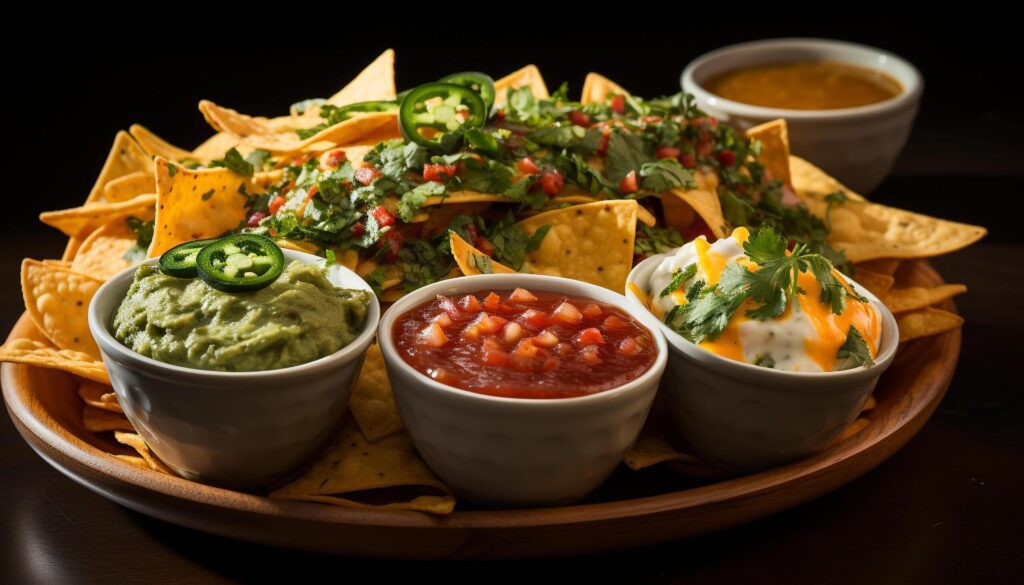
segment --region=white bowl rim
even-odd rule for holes
[[[435,391],[483,403],[502,404],[528,408],[569,408],[585,404],[611,400],[642,387],[654,377],[660,378],[667,362],[668,344],[658,329],[652,325],[658,322],[651,314],[640,314],[631,307],[626,297],[611,290],[587,282],[555,276],[517,273],[464,276],[442,281],[420,288],[396,301],[381,319],[379,326],[378,342],[384,355],[395,357],[391,362],[423,383],[427,387]],[[496,290],[513,289],[517,287],[565,294],[569,296],[587,296],[596,301],[611,304],[607,301],[594,298],[595,294],[616,296],[622,299],[617,307],[642,324],[649,332],[656,343],[657,351],[655,358],[649,368],[636,378],[619,386],[582,396],[559,398],[530,398],[495,396],[479,393],[440,383],[422,373],[405,361],[394,346],[392,331],[394,322],[409,310],[446,291],[450,294],[466,294],[488,289]],[[567,285],[580,287],[589,292],[580,294],[563,291]],[[487,283],[500,283],[493,286]]]
[[[160,258],[150,258],[141,263],[125,269],[112,277],[98,289],[90,303],[88,311],[88,320],[91,332],[99,345],[107,352],[122,361],[135,362],[150,368],[167,370],[169,376],[196,381],[218,378],[225,381],[270,380],[298,375],[309,375],[333,367],[339,362],[345,363],[354,359],[368,348],[375,334],[380,318],[380,307],[376,296],[369,285],[354,272],[338,264],[331,268],[350,274],[363,283],[362,289],[371,292],[371,300],[363,330],[352,342],[335,352],[312,361],[283,368],[241,372],[231,372],[194,368],[167,363],[139,354],[113,337],[107,326],[114,314],[99,316],[98,300],[110,295],[114,289],[119,288],[124,280],[131,280],[140,265],[155,265]],[[281,249],[286,259],[298,261],[308,264],[323,264],[327,261],[319,256],[288,249]],[[120,303],[114,305],[115,312]]]
[[[895,318],[889,309],[873,294],[864,287],[852,279],[845,277],[857,290],[879,309],[883,328],[881,340],[885,341],[887,332],[889,343],[878,351],[872,366],[860,366],[844,370],[828,372],[798,372],[764,367],[734,360],[703,350],[674,331],[661,321],[657,319],[660,329],[673,351],[692,361],[696,360],[724,375],[730,376],[763,376],[767,379],[779,382],[789,381],[829,385],[850,378],[868,378],[878,375],[886,369],[894,357],[899,344],[899,331]],[[638,273],[646,271],[652,266],[675,254],[678,248],[668,252],[650,256],[634,267],[627,278],[627,295],[634,303],[641,304],[628,285],[633,282],[641,291],[646,290],[646,285],[636,280]]]
[[[832,39],[804,37],[789,37],[758,40],[728,45],[700,55],[686,66],[680,77],[681,85],[694,95],[715,99],[715,106],[736,115],[754,118],[800,120],[846,119],[864,117],[888,112],[902,108],[917,101],[923,92],[924,82],[919,70],[910,62],[891,52],[868,45]],[[901,93],[891,98],[872,104],[854,107],[817,110],[800,110],[753,105],[724,98],[707,90],[693,78],[697,69],[715,60],[739,51],[761,48],[769,50],[775,48],[805,48],[812,49],[826,47],[879,54],[907,69],[910,78],[898,81],[904,86]]]

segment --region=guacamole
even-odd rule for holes
[[[273,284],[254,292],[230,293],[214,289],[200,279],[184,279],[165,275],[155,266],[142,265],[138,268],[133,282],[116,313],[113,323],[115,337],[126,346],[141,354],[169,364],[218,371],[254,371],[278,369],[306,363],[331,354],[352,342],[364,327],[372,292],[338,288],[326,277],[324,268],[293,261]]]

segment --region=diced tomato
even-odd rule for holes
[[[698,156],[704,157],[708,156],[712,153],[713,149],[713,144],[710,139],[705,136],[698,140],[696,147],[696,152]]]
[[[604,344],[604,339],[602,333],[596,328],[591,327],[581,330],[575,337],[574,341],[580,346],[587,346],[597,344]]]
[[[665,145],[661,145],[656,148],[655,153],[656,158],[660,159],[667,158],[678,158],[681,153],[681,149],[674,147]]]
[[[486,296],[483,304],[485,308],[489,310],[494,311],[498,310],[501,306],[500,298],[495,292],[491,292]]]
[[[735,163],[736,159],[735,153],[729,149],[725,149],[720,152],[717,157],[719,163],[726,167],[731,167]]]
[[[384,206],[377,206],[370,210],[369,214],[374,218],[380,227],[387,227],[392,226],[396,223],[396,219]]]
[[[280,208],[285,204],[287,200],[282,196],[278,195],[273,198],[268,205],[268,210],[272,215],[277,213]]]
[[[423,179],[427,181],[443,182],[447,179],[456,176],[458,170],[456,165],[424,164]]]
[[[495,118],[496,118],[498,122],[503,122],[505,119],[506,115],[504,111],[505,110],[497,110],[495,113]]]
[[[640,121],[646,124],[657,123],[661,121],[663,117],[657,116],[641,116]]]
[[[625,109],[625,97],[621,95],[617,95],[612,98],[610,105],[612,110],[619,114],[623,114]]]
[[[679,156],[680,162],[684,168],[691,169],[696,168],[697,162],[695,155],[691,153],[684,153]]]
[[[370,185],[380,174],[377,170],[371,167],[365,166],[356,170],[354,174],[355,179],[364,185]]]
[[[548,315],[541,311],[530,309],[523,313],[521,317],[522,323],[525,327],[531,330],[540,330],[548,326],[550,319]]]
[[[357,222],[351,226],[351,235],[354,237],[358,237],[362,236],[365,232],[365,225],[361,222]]]
[[[527,303],[537,301],[537,297],[525,288],[518,287],[510,294],[509,300],[514,302]]]
[[[427,326],[423,331],[421,335],[421,340],[424,345],[435,348],[444,346],[448,341],[447,337],[440,326],[435,322]]]
[[[397,260],[404,241],[402,234],[396,230],[390,229],[382,234],[376,245],[386,249],[385,258],[388,262],[393,262]]]
[[[500,349],[494,349],[488,348],[483,350],[481,358],[484,365],[500,367],[506,367],[511,359],[508,353]]]
[[[552,357],[546,358],[541,367],[541,371],[550,371],[554,369],[558,366],[558,360]]]
[[[574,352],[574,349],[572,345],[566,342],[560,342],[555,348],[555,353],[560,356],[564,358],[568,358],[572,356]]]
[[[640,347],[634,338],[630,337],[626,337],[619,343],[618,352],[622,355],[629,356],[633,356],[640,352]]]
[[[628,324],[620,318],[614,315],[611,315],[605,319],[601,325],[601,329],[607,332],[625,330],[629,328]]]
[[[453,319],[459,319],[463,313],[457,307],[455,302],[452,298],[444,296],[439,296],[438,301],[439,307],[448,315]]]
[[[346,153],[341,149],[336,148],[326,151],[321,154],[319,161],[321,168],[325,170],[333,170],[338,168],[346,159]]]
[[[540,168],[534,163],[530,157],[526,157],[519,159],[516,163],[516,167],[519,172],[526,175],[534,175],[540,173]]]
[[[539,335],[532,338],[534,345],[545,348],[554,348],[559,342],[558,337],[553,333],[549,331],[544,331]]]
[[[591,116],[583,112],[575,111],[569,113],[570,119],[573,125],[587,127],[591,124]]]
[[[581,349],[580,356],[587,365],[596,365],[601,362],[597,345],[590,345]]]
[[[523,336],[524,332],[522,326],[515,322],[510,322],[503,328],[502,335],[505,342],[509,345],[513,345]]]
[[[463,335],[469,339],[475,339],[483,335],[488,335],[496,333],[499,329],[507,320],[498,316],[493,316],[485,312],[478,314],[478,317],[463,330]],[[475,299],[476,297],[469,297]]]
[[[540,350],[533,342],[532,338],[526,338],[519,341],[514,350],[515,355],[525,358],[531,358],[536,356]]]
[[[605,126],[601,128],[602,133],[597,150],[597,153],[600,157],[604,157],[606,155],[610,137],[611,130],[609,126]]]
[[[551,319],[554,321],[572,325],[579,324],[582,320],[583,317],[581,312],[575,306],[568,302],[563,302],[552,312]]]
[[[557,170],[552,170],[550,171],[545,171],[541,178],[541,183],[544,193],[549,196],[554,196],[559,194],[562,190],[564,186],[564,178]]]
[[[480,237],[474,240],[474,245],[477,249],[483,253],[488,256],[493,256],[494,252],[494,248],[486,238]]]
[[[629,171],[624,178],[620,181],[619,190],[622,193],[634,193],[638,191],[638,184],[636,171]]]
[[[440,327],[445,328],[450,327],[454,322],[451,317],[447,312],[443,312],[433,317],[432,321],[438,324]]]
[[[600,307],[595,303],[591,303],[584,307],[582,311],[583,315],[588,318],[596,318],[602,316],[602,311]]]
[[[267,217],[267,213],[257,211],[250,215],[249,219],[247,221],[247,227],[258,227],[260,223],[263,219]]]
[[[481,306],[478,300],[475,296],[471,295],[466,295],[459,301],[459,306],[462,310],[472,312],[478,312],[481,310]]]

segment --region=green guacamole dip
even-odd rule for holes
[[[278,369],[306,363],[331,354],[352,342],[364,327],[372,292],[338,288],[328,280],[323,268],[293,261],[273,284],[255,292],[231,293],[218,291],[199,279],[184,279],[163,275],[156,266],[140,266],[131,285],[114,318],[114,335],[122,343],[138,353],[169,364],[219,371],[254,371]]]

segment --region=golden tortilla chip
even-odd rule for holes
[[[769,173],[773,179],[779,180],[785,185],[792,186],[790,166],[790,150],[787,125],[785,119],[776,119],[751,128],[746,131],[746,137],[761,142],[761,149],[757,159]]]
[[[874,396],[869,396],[868,400],[865,403],[862,409],[862,412],[867,412],[873,410],[877,405],[877,401]]]
[[[631,470],[638,470],[669,461],[681,461],[693,464],[703,464],[696,456],[678,451],[663,439],[650,432],[642,432],[637,440],[624,457],[624,462]]]
[[[790,155],[789,169],[792,186],[798,195],[805,194],[823,197],[837,191],[844,193],[847,198],[854,201],[866,201],[866,198],[850,189],[818,167],[806,160],[794,155]]]
[[[37,367],[61,370],[98,382],[109,385],[109,379],[103,363],[84,353],[70,350],[61,350],[46,343],[22,338],[8,340],[4,345],[0,346],[0,362],[18,363]]]
[[[279,499],[313,501],[355,508],[414,510],[438,514],[447,514],[453,512],[455,501],[449,489],[435,477],[414,452],[411,442],[405,433],[390,436],[373,443],[368,442],[354,422],[349,420],[331,447],[304,475],[271,493],[269,497]]]
[[[895,288],[880,296],[887,307],[895,314],[913,311],[937,304],[967,291],[967,286],[960,284],[944,284],[936,287],[917,287]]]
[[[155,192],[154,181],[154,177],[151,172],[137,171],[112,180],[104,186],[104,198],[109,202],[121,202],[130,200],[139,195]]]
[[[520,221],[517,225],[530,237],[544,225],[552,226],[537,249],[526,254],[526,259],[520,271],[566,277],[599,285],[620,293],[624,290],[626,279],[632,267],[637,217],[639,205],[635,200],[609,200],[549,211]]]
[[[530,87],[533,96],[537,99],[545,99],[549,97],[548,89],[539,70],[535,65],[531,64],[496,81],[495,86],[496,95],[495,100],[495,105],[499,106],[504,105],[507,98],[507,93],[508,89],[517,89],[523,87]]]
[[[858,418],[853,421],[843,432],[836,442],[838,443],[847,439],[858,433],[866,428],[870,425],[870,420],[866,418]]]
[[[428,197],[420,207],[425,207],[441,205],[449,205],[471,203],[479,203],[510,202],[515,201],[504,195],[483,193],[469,190],[465,190],[447,194],[444,196],[436,196]]]
[[[161,158],[156,158],[157,206],[153,239],[148,252],[149,257],[158,256],[175,245],[199,239],[217,237],[237,227],[246,217],[246,206],[250,197],[261,190],[250,179],[224,168],[190,170]]]
[[[83,408],[83,422],[85,429],[91,432],[126,431],[134,431],[133,427],[124,414],[94,407],[86,404]]]
[[[516,271],[494,260],[467,242],[454,232],[450,232],[450,245],[453,257],[461,272],[465,275],[494,274],[516,273]]]
[[[231,134],[224,132],[218,132],[209,138],[193,150],[193,155],[195,159],[201,163],[206,163],[212,160],[223,158],[226,152],[233,148],[237,148],[240,153],[244,156],[248,155],[254,148],[241,144],[238,138]],[[178,158],[173,160],[178,163]]]
[[[94,231],[83,243],[71,264],[70,269],[76,272],[90,275],[102,280],[106,280],[135,263],[125,258],[126,253],[137,246],[137,238],[135,234],[124,220],[117,220]],[[154,212],[150,212],[137,219],[147,220],[152,218]]]
[[[855,267],[857,271],[864,269],[876,273],[894,276],[902,261],[898,259],[877,259],[858,263]]]
[[[677,201],[670,201],[674,198],[690,207],[707,225],[716,238],[725,238],[728,234],[724,216],[717,193],[711,190],[697,188],[688,190],[680,189],[673,189],[662,196],[662,202],[665,209],[667,225],[681,229],[686,225],[675,225],[669,221],[670,213],[673,222],[684,216],[682,210],[678,210]]]
[[[591,71],[586,77],[583,86],[580,101],[583,104],[603,104],[607,101],[610,94],[628,96],[631,94],[619,85],[607,78]]]
[[[888,291],[892,288],[895,282],[895,277],[888,275],[874,272],[861,268],[857,268],[855,281],[880,299],[884,297]]]
[[[61,260],[70,262],[75,256],[83,241],[82,239],[76,238],[70,238],[61,259]]]
[[[139,456],[115,454],[114,457],[121,461],[141,469],[151,469],[146,461],[146,460]]]
[[[393,287],[382,292],[379,300],[383,303],[391,303],[395,302],[408,294],[409,291],[399,287]]]
[[[97,360],[101,360],[100,352],[89,331],[87,313],[89,304],[96,291],[104,282],[99,279],[26,258],[22,263],[21,281],[26,310],[40,331],[60,349],[82,352]]]
[[[117,399],[116,394],[112,387],[91,381],[85,381],[79,387],[78,393],[86,405],[99,409],[119,413],[124,413]]]
[[[135,141],[125,131],[119,131],[116,136],[103,167],[86,200],[86,204],[99,202],[104,200],[104,191],[107,184],[115,179],[138,172],[142,172],[152,176],[153,166],[151,159]]]
[[[956,314],[946,311],[928,307],[926,308],[897,315],[897,322],[900,334],[900,342],[940,334],[960,327],[963,322],[963,318]]]
[[[116,440],[120,443],[134,448],[145,462],[149,469],[170,475],[176,475],[173,471],[162,462],[149,448],[141,436],[132,429],[128,429],[129,432],[115,431],[114,435]]]
[[[988,231],[982,227],[954,222],[868,202],[852,201],[831,205],[831,211],[824,195],[798,191],[798,195],[812,213],[823,219],[829,214],[831,226],[828,242],[836,249],[844,252],[847,258],[855,263],[882,258],[925,258],[949,253],[971,245],[983,237]]]
[[[111,203],[95,203],[76,208],[41,213],[39,217],[42,222],[59,230],[70,237],[83,239],[100,227],[116,220],[134,216],[139,217],[152,212],[158,196],[151,194],[142,194],[129,200]]]
[[[404,427],[397,411],[379,345],[375,343],[369,347],[361,372],[354,385],[349,403],[350,410],[363,435],[372,442],[401,431]]]
[[[339,106],[368,101],[387,101],[396,99],[396,92],[394,74],[394,65],[395,53],[393,49],[387,49],[354,78],[350,83],[326,100],[328,104]]]
[[[176,162],[181,162],[187,160],[193,160],[205,164],[209,160],[201,160],[192,152],[178,147],[168,142],[155,134],[145,127],[138,124],[133,124],[129,129],[130,134],[132,135],[142,148],[150,157],[155,157],[159,156],[168,160]],[[230,146],[225,151],[230,149]]]

